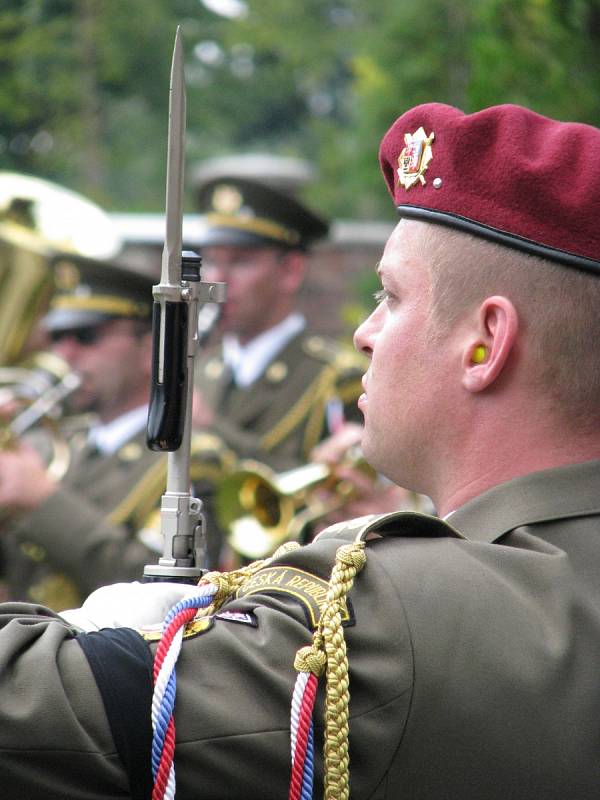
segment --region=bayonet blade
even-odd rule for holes
[[[167,154],[166,199],[166,227],[165,240],[162,257],[161,278],[161,286],[180,286],[180,276],[182,241],[183,195],[184,177],[186,120],[186,103],[183,50],[181,39],[181,30],[179,25],[176,32],[171,71],[169,101],[169,120]]]

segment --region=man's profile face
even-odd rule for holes
[[[237,334],[242,342],[247,341],[270,327],[279,320],[279,312],[282,302],[282,292],[281,279],[284,268],[285,254],[280,248],[268,247],[212,246],[203,249],[203,279],[210,281],[223,281],[227,283],[227,298],[223,305],[220,326],[223,331]]]
[[[96,324],[53,333],[51,350],[64,359],[81,378],[81,384],[68,402],[74,411],[83,412],[93,411],[102,415],[138,389],[141,381],[147,381],[144,348],[140,336],[135,333],[135,321],[127,319],[115,319]]]
[[[382,285],[377,307],[355,333],[355,346],[370,356],[370,365],[363,381],[365,392],[358,402],[365,419],[362,446],[365,456],[375,468],[399,484],[413,490],[428,493],[427,473],[437,429],[444,423],[448,415],[445,405],[445,387],[451,358],[449,339],[438,341],[434,335],[430,313],[430,285],[426,240],[420,223],[401,221],[387,243],[378,270]]]

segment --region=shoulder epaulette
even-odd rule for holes
[[[350,538],[354,541],[365,541],[369,538],[379,538],[389,536],[424,537],[447,537],[465,539],[466,537],[448,523],[438,517],[418,512],[406,511],[398,511],[385,514],[372,514],[331,525],[320,533],[314,540],[319,540],[323,538]]]

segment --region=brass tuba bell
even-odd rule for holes
[[[122,245],[113,223],[104,211],[82,196],[48,181],[16,173],[0,171],[0,364],[13,364],[31,349],[31,338],[36,324],[47,309],[54,287],[50,263],[57,255],[73,253],[96,258],[110,258],[117,254]]]
[[[42,351],[45,343],[41,337],[36,338],[36,325],[47,310],[55,287],[51,265],[59,256],[74,253],[88,257],[107,258],[114,256],[121,249],[121,241],[109,216],[95,204],[78,194],[46,180],[11,172],[0,171],[0,406],[15,408],[15,416],[0,423],[0,447],[5,447],[39,424],[40,440],[51,474],[59,479],[68,465],[68,447],[60,436],[56,422],[65,399],[79,384],[79,380],[59,356]]]

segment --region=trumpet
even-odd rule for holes
[[[255,560],[268,557],[283,543],[289,541],[306,542],[312,524],[348,503],[355,495],[355,489],[348,481],[340,479],[333,467],[324,464],[310,463],[280,474],[258,461],[243,460],[236,471],[225,477],[217,487],[215,494],[215,511],[217,522],[224,532],[227,541],[232,550],[246,559]],[[377,473],[353,447],[348,456],[349,463],[365,472],[374,481]],[[325,501],[319,495],[326,494],[317,490],[327,490]]]
[[[81,380],[70,368],[66,362],[55,354],[47,352],[37,352],[17,365],[0,367],[0,407],[15,409],[14,415],[5,422],[0,422],[0,448],[11,447],[20,438],[38,425],[45,433],[44,442],[38,442],[38,448],[49,451],[43,454],[47,461],[47,471],[56,480],[60,480],[66,471],[70,461],[69,447],[59,430],[58,422],[64,400],[79,387]]]

